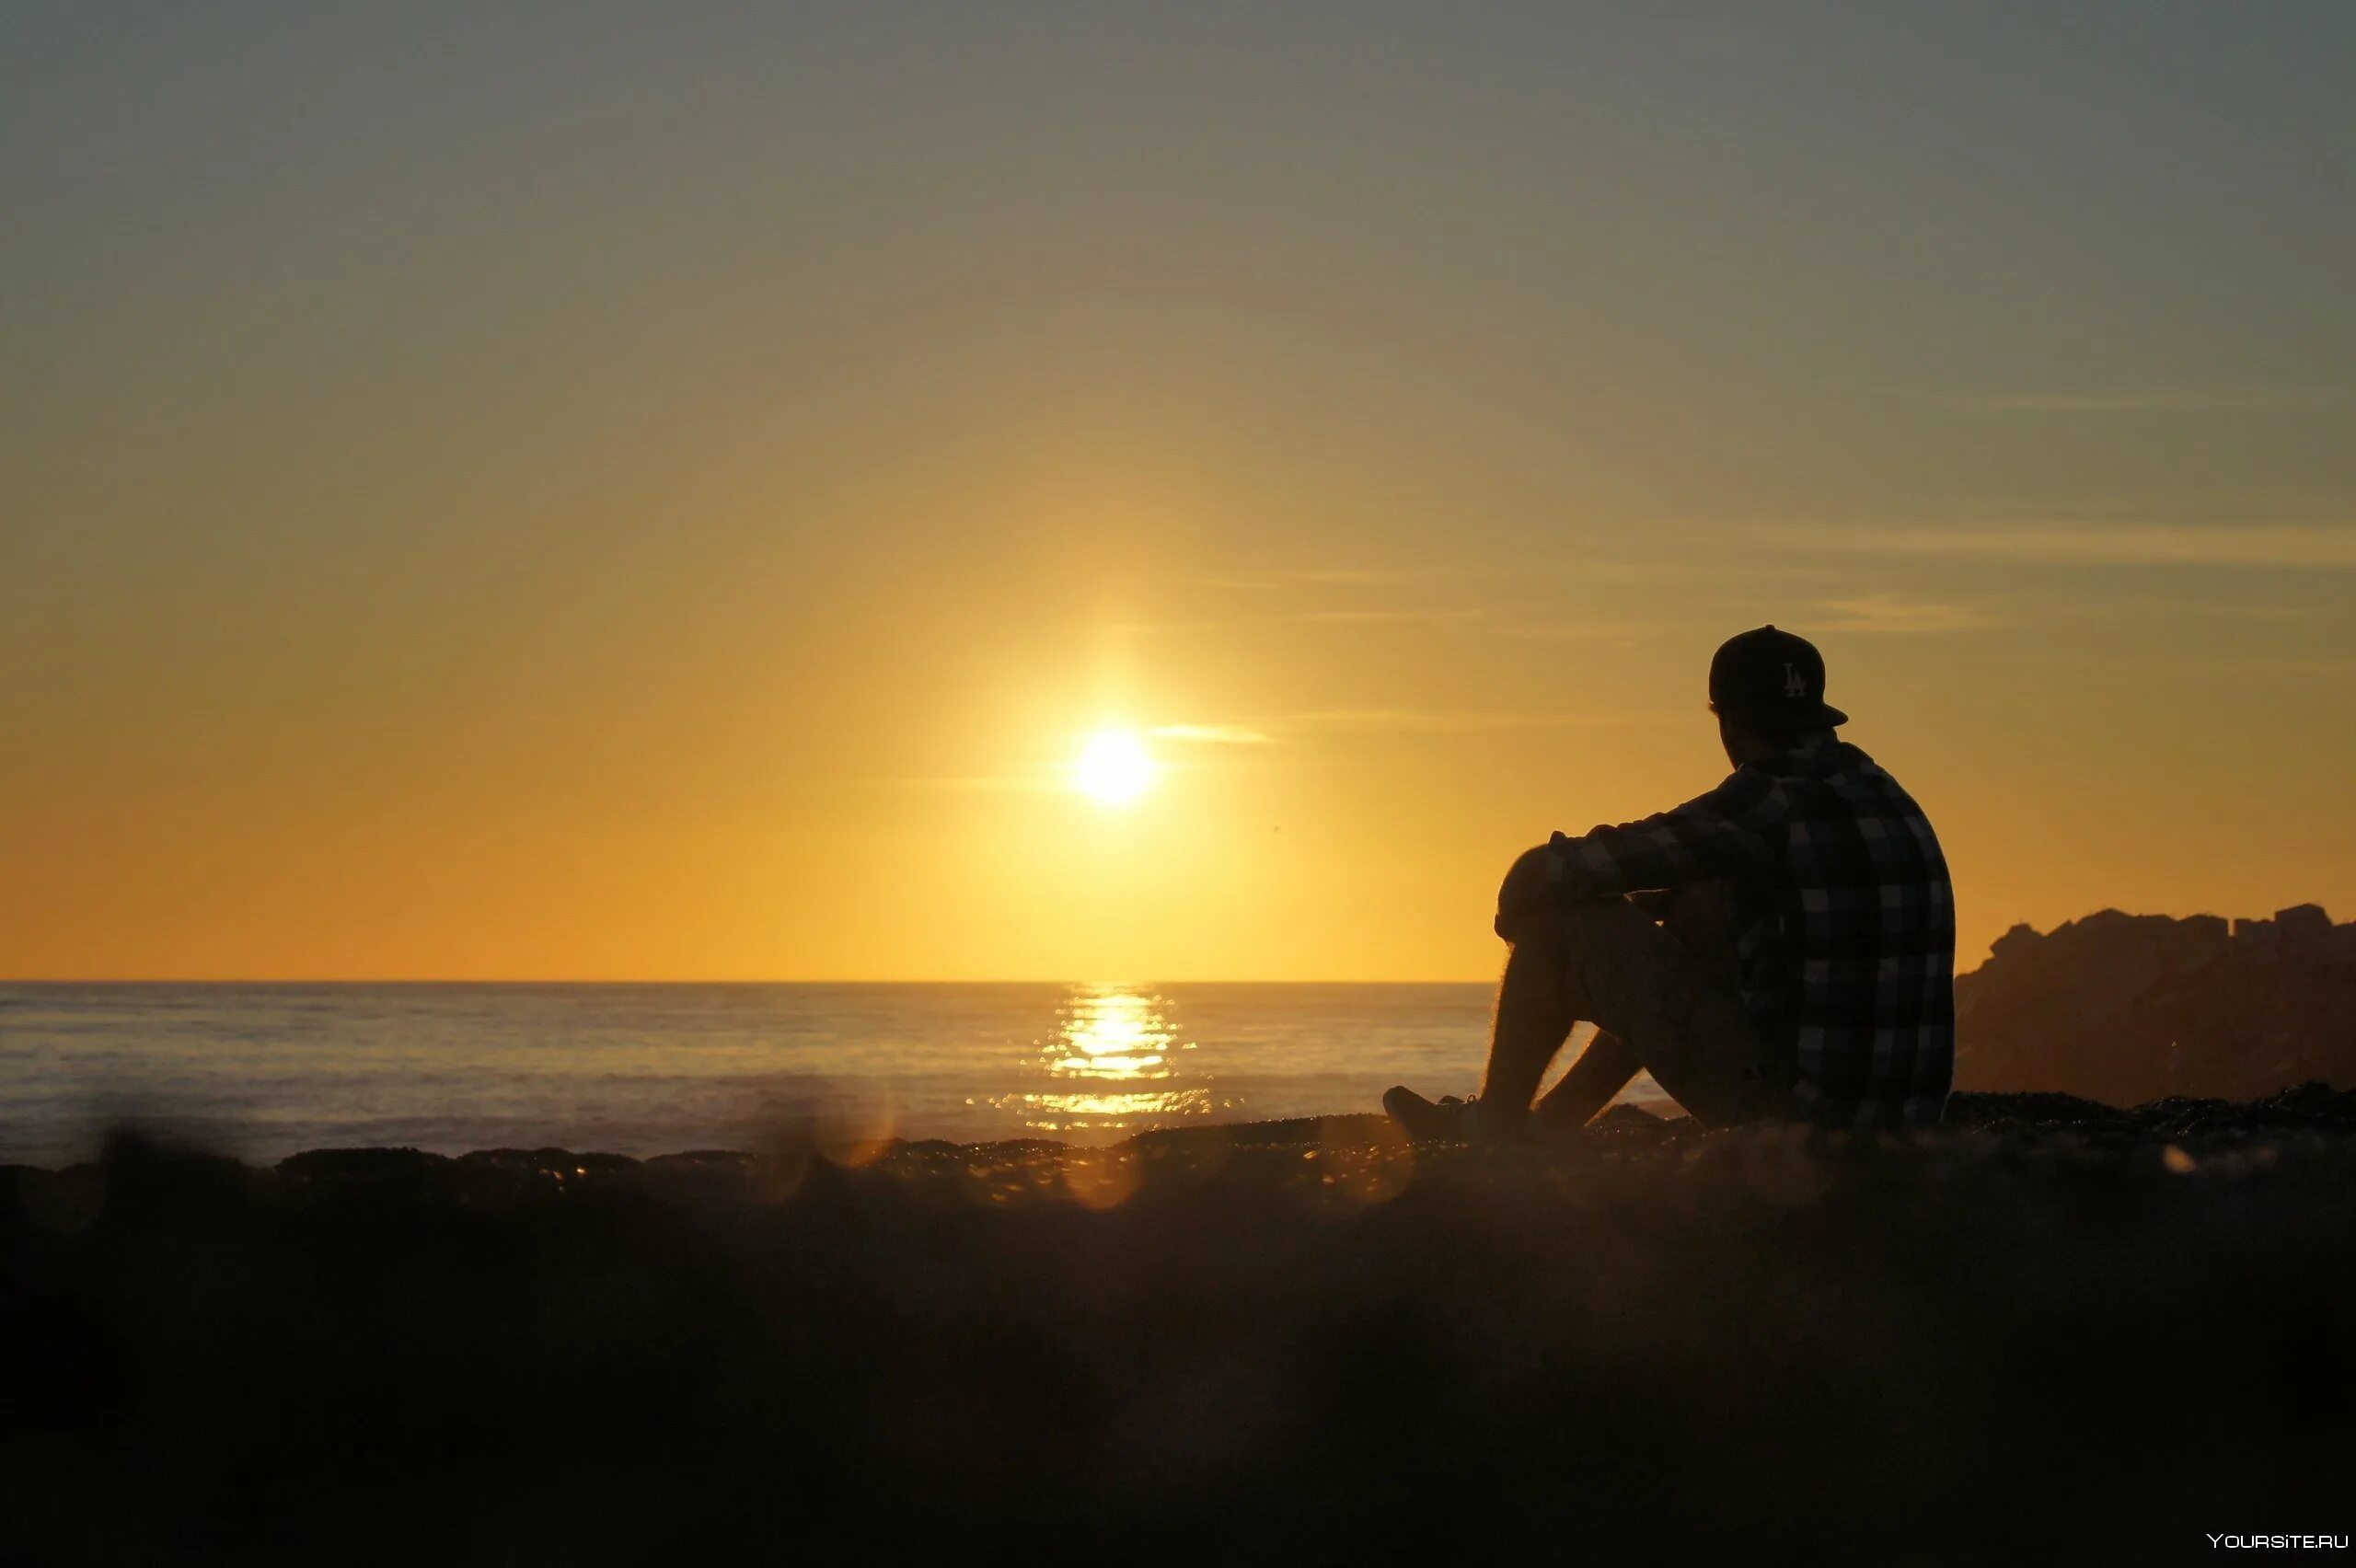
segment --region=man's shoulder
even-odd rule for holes
[[[1865,751],[1850,742],[1836,740],[1807,752],[1785,754],[1768,760],[1785,782],[1869,780],[1883,787],[1894,788],[1897,780]]]
[[[1782,800],[1794,778],[1776,767],[1773,758],[1741,764],[1691,804],[1722,816],[1752,813]]]
[[[1929,818],[1922,806],[1894,775],[1856,746],[1842,742],[1835,755],[1827,756],[1831,765],[1819,779],[1829,808],[1850,813],[1906,820],[1912,824],[1917,836],[1930,832]]]
[[[1785,790],[1800,813],[1821,812],[1832,814],[1920,814],[1920,808],[1895,777],[1858,745],[1836,740],[1806,751],[1780,754],[1746,766],[1743,770],[1759,772],[1761,782]]]

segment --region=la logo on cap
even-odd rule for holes
[[[1785,677],[1784,695],[1787,698],[1799,698],[1807,695],[1807,684],[1804,676],[1797,671],[1793,663],[1787,661],[1784,663]]]

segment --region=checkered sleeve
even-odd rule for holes
[[[1626,824],[1600,825],[1582,836],[1556,834],[1551,843],[1562,864],[1561,887],[1565,897],[1592,897],[1680,886],[1706,880],[1753,877],[1780,859],[1792,804],[1782,783],[1763,769],[1745,767],[1708,792],[1669,811]]]

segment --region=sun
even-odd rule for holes
[[[1106,804],[1126,804],[1135,800],[1149,785],[1154,765],[1137,735],[1122,730],[1102,730],[1090,738],[1072,767],[1075,789]]]

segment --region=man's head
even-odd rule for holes
[[[1722,743],[1735,767],[1784,749],[1805,736],[1846,723],[1847,715],[1823,702],[1825,670],[1821,654],[1809,641],[1770,625],[1729,638],[1716,651],[1710,667],[1708,687],[1711,710],[1718,716]]]

